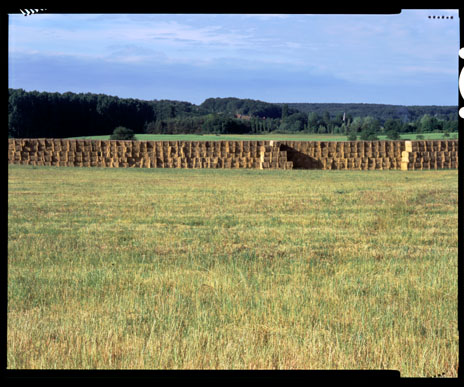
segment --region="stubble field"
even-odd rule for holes
[[[458,360],[457,300],[458,234],[458,171],[382,171],[126,169],[8,166],[8,281],[7,368],[17,369],[394,369],[409,377],[457,376]]]

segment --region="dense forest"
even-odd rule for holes
[[[167,100],[150,100],[127,99],[102,94],[82,93],[58,93],[33,91],[29,92],[22,89],[9,89],[8,112],[8,136],[18,138],[34,138],[47,137],[62,138],[84,136],[107,135],[112,133],[116,127],[127,127],[136,133],[169,134],[229,134],[273,132],[280,133],[294,133],[299,132],[344,134],[350,138],[373,139],[380,134],[386,134],[391,138],[397,138],[400,133],[414,133],[438,131],[447,132],[456,132],[458,128],[458,106],[408,106],[375,104],[307,103],[270,103],[256,100],[233,98],[208,98],[200,106],[187,102]]]

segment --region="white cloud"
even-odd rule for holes
[[[47,58],[47,62],[80,60],[102,69],[107,65],[127,67],[128,72],[146,68],[163,68],[167,75],[169,69],[216,74],[217,78],[229,76],[232,70],[251,78],[261,73],[275,74],[276,79],[283,74],[292,74],[303,82],[307,79],[330,79],[334,77],[361,84],[386,84],[414,77],[420,82],[435,75],[443,77],[457,74],[457,51],[459,47],[458,15],[456,11],[432,11],[441,14],[454,16],[455,20],[434,21],[427,18],[428,10],[410,10],[398,15],[283,15],[263,14],[227,15],[117,15],[48,15],[40,19],[16,16],[11,19],[9,34],[9,53],[17,63],[38,57]]]

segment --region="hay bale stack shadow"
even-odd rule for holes
[[[280,144],[280,151],[287,151],[287,161],[291,161],[293,164],[293,169],[323,169],[323,164],[321,160],[312,157],[297,150],[296,149],[284,144]]]

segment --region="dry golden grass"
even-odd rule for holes
[[[458,356],[457,305],[457,230],[458,186],[457,171],[305,171],[120,169],[35,167],[9,165],[8,230],[8,301],[7,368],[12,369],[396,369],[404,376],[457,376]]]

